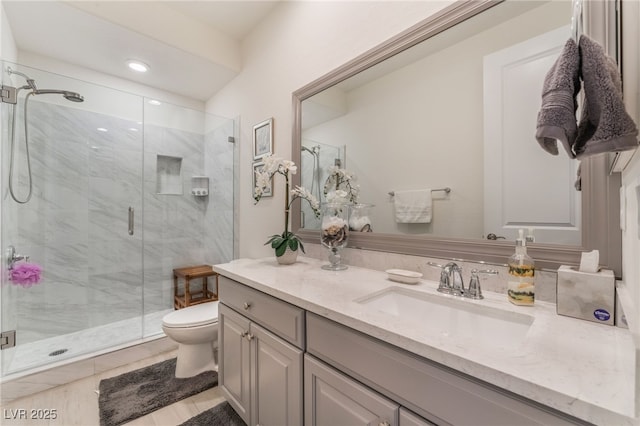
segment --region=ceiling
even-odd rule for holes
[[[205,102],[241,71],[241,42],[270,12],[279,1],[39,1],[1,0],[19,51],[29,52],[101,72]],[[126,59],[139,59],[150,66],[150,71],[144,74],[135,73],[126,66]]]

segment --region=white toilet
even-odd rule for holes
[[[177,358],[175,377],[180,378],[191,377],[205,371],[212,370],[217,371],[218,310],[218,301],[214,301],[187,307],[170,313],[164,316],[162,327],[165,334],[179,344]]]

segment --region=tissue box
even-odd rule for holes
[[[604,269],[594,273],[581,272],[573,267],[563,265],[558,269],[557,280],[557,314],[564,315],[614,326],[615,298],[615,279],[613,271]]]

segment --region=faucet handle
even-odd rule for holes
[[[464,293],[464,297],[478,300],[484,298],[481,291],[480,280],[478,274],[482,273],[483,274],[497,275],[500,271],[490,269],[488,270],[484,270],[472,269],[471,273],[471,277],[469,283],[467,291]]]

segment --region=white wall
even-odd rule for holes
[[[252,174],[252,126],[270,117],[274,117],[274,150],[276,155],[286,158],[291,156],[292,92],[438,11],[453,2],[448,0],[421,2],[283,2],[257,27],[243,43],[243,70],[236,78],[207,103],[207,112],[225,116],[241,116],[240,141],[239,236],[241,257],[258,257],[271,255],[273,250],[263,245],[269,235],[283,232],[284,181],[276,176],[274,197],[264,199],[257,205],[253,205],[251,182]]]
[[[17,57],[17,47],[16,47],[11,28],[8,21],[7,16],[5,12],[4,7],[0,1],[0,57],[7,60],[14,61]]]
[[[622,234],[623,270],[623,279],[628,293],[623,293],[623,296],[628,296],[627,302],[631,307],[631,312],[625,312],[636,341],[636,414],[640,414],[640,347],[640,149],[634,155],[622,174],[621,202],[624,206],[624,221]],[[624,1],[623,6],[623,41],[632,40],[623,44],[623,71],[625,103],[628,111],[635,120],[636,125],[640,125],[640,82],[637,77],[640,72],[640,45],[636,42],[640,36],[640,3],[633,1]]]

